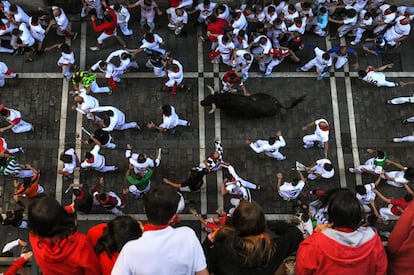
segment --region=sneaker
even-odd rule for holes
[[[241,80],[243,84],[247,81],[247,78],[242,78]]]
[[[189,127],[191,126],[191,123],[189,122],[188,121],[186,126]]]
[[[141,130],[141,128],[137,122],[136,125],[136,129]]]
[[[350,44],[354,46],[358,44],[360,42],[351,41]]]
[[[306,149],[308,149],[314,146],[306,144],[302,146]]]
[[[78,32],[75,32],[72,37],[72,39],[73,41],[77,39],[78,35]]]
[[[402,122],[403,124],[407,124],[408,122],[407,118],[406,120],[405,118]]]
[[[100,49],[100,48],[96,46],[93,46],[89,48],[91,51],[99,51]]]
[[[355,169],[353,168],[349,168],[349,172],[352,173],[356,173]]]
[[[296,70],[296,72],[303,72],[302,67],[297,67]]]
[[[392,104],[392,100],[387,100],[386,103],[388,104]]]
[[[270,76],[270,74],[266,74],[266,73],[261,76],[264,78],[266,78]]]
[[[23,147],[19,147],[18,150],[19,152],[24,153],[25,153]]]
[[[113,92],[112,87],[108,87],[109,89],[108,95],[112,95]]]
[[[398,143],[403,141],[402,138],[393,138],[393,142],[394,142]]]

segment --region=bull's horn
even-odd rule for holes
[[[211,85],[206,85],[209,90],[210,90],[211,94],[215,94],[215,92],[213,88],[214,87],[209,86]]]
[[[211,114],[215,112],[216,108],[216,107],[215,103],[212,103],[211,107],[212,106],[210,111],[208,112]]]

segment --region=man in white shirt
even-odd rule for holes
[[[171,7],[166,10],[166,11],[168,18],[169,21],[168,26],[169,29],[174,31],[174,34],[177,36],[181,34],[182,30],[184,27],[188,22],[188,15],[186,11],[184,9],[180,8],[175,8]]]
[[[311,126],[315,126],[315,130],[313,134],[309,135],[305,135],[303,138],[304,148],[307,149],[313,147],[315,142],[317,142],[319,147],[324,149],[324,154],[326,159],[329,145],[329,125],[326,119],[318,119],[314,121],[313,121],[302,127],[302,130],[305,131]]]
[[[328,159],[319,159],[308,167],[306,167],[306,170],[308,174],[307,178],[310,180],[323,179],[328,179],[333,177],[334,175],[334,169],[332,164],[330,160]]]
[[[88,113],[103,113],[107,116],[99,122],[105,128],[102,128],[102,130],[107,131],[120,130],[124,130],[132,128],[135,128],[140,129],[139,125],[135,122],[130,122],[126,123],[125,120],[125,114],[117,108],[112,106],[103,106],[95,108],[91,109],[85,111]]]
[[[314,48],[315,57],[308,62],[304,66],[296,68],[296,71],[299,72],[309,71],[312,67],[316,67],[316,71],[318,74],[317,80],[322,80],[327,73],[329,72],[330,68],[332,65],[332,59],[330,55],[326,52],[317,47]]]
[[[274,158],[278,160],[285,160],[287,156],[285,156],[279,152],[279,148],[286,146],[286,143],[284,139],[280,130],[276,132],[276,137],[270,137],[269,140],[262,140],[260,139],[254,142],[250,141],[251,140],[246,140],[246,144],[250,146],[256,153],[260,153],[265,152],[266,155],[272,158]]]
[[[138,274],[144,275],[165,274],[185,274],[208,275],[207,265],[204,253],[200,243],[197,237],[192,229],[186,226],[182,226],[174,228],[170,226],[177,218],[176,211],[180,198],[175,189],[167,185],[161,185],[154,188],[145,196],[144,201],[145,211],[148,221],[144,226],[143,234],[139,239],[131,241],[124,245],[113,267],[112,274],[123,274],[127,275]],[[154,261],[154,259],[162,259],[162,264],[158,261]]]
[[[99,107],[99,102],[96,98],[92,96],[87,94],[87,92],[85,88],[81,88],[79,93],[75,94],[73,92],[74,98],[75,103],[76,101],[76,105],[72,106],[72,109],[74,109],[80,113],[84,115],[86,114],[86,117],[90,120],[94,120],[95,122],[99,121],[99,117],[98,117],[91,113],[86,113],[87,110]]]
[[[293,182],[287,181],[286,181],[282,184],[283,177],[283,173],[279,172],[278,174],[277,172],[277,190],[279,194],[284,200],[288,201],[297,199],[305,186],[306,182],[306,180],[301,172],[302,171],[297,171],[298,175],[299,175],[300,179],[294,179]]]
[[[99,172],[106,172],[113,171],[117,170],[117,167],[113,165],[109,166],[107,166],[105,162],[105,158],[103,155],[99,154],[100,146],[96,144],[92,150],[92,151],[85,153],[85,160],[81,163],[81,167],[84,168],[92,168]]]
[[[155,129],[162,132],[162,131],[166,131],[172,129],[173,129],[178,126],[190,126],[190,122],[186,121],[187,120],[180,119],[175,111],[175,107],[171,105],[163,105],[160,109],[162,110],[163,114],[163,122],[159,126],[155,125],[152,121],[148,123],[147,127],[151,129]]]
[[[384,35],[385,40],[387,41],[388,45],[393,46],[398,46],[402,43],[400,42],[404,40],[409,37],[408,36],[410,32],[411,28],[410,21],[410,17],[403,16],[399,16],[395,21],[395,24],[387,29]]]

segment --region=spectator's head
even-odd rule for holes
[[[211,2],[209,1],[211,0],[204,0],[203,3],[204,8],[209,8]]]
[[[330,197],[328,204],[328,210],[329,222],[333,224],[334,227],[343,228],[357,229],[361,224],[363,220],[364,214],[362,207],[358,200],[353,193],[348,190],[339,190]]]
[[[57,200],[51,197],[46,196],[35,200],[29,205],[28,214],[28,220],[29,228],[33,234],[35,234],[43,238],[64,237],[70,235],[76,231],[75,219],[73,215],[67,213]]]
[[[367,74],[368,73],[364,70],[359,70],[358,73],[358,75],[360,79],[364,78]]]
[[[289,4],[288,7],[288,13],[291,14],[295,13],[296,11],[295,5],[291,4]]]
[[[163,105],[161,108],[164,115],[169,116],[170,116],[172,111],[171,106],[172,105]]]
[[[174,188],[170,186],[166,185],[160,185],[150,190],[150,192],[145,196],[144,201],[145,212],[149,223],[153,225],[166,225],[173,221],[176,214],[177,208],[180,198],[178,194]]]
[[[221,14],[225,12],[226,10],[226,6],[223,4],[219,4],[217,8],[218,13]]]
[[[102,254],[100,253],[105,252],[111,257],[115,253],[120,252],[122,248],[128,241],[137,239],[142,236],[142,231],[137,221],[129,216],[119,216],[108,222],[107,227],[103,230],[103,234],[98,240],[94,248],[97,255]]]
[[[302,4],[302,8],[303,10],[307,10],[311,9],[312,4],[310,3],[312,2],[303,2]]]
[[[151,6],[152,2],[152,0],[144,0],[144,5],[149,6]]]
[[[345,13],[346,15],[346,17],[351,18],[355,17],[356,15],[357,17],[357,13],[356,10],[351,8],[352,9],[347,9]]]
[[[235,210],[230,220],[230,224],[236,229],[240,236],[245,237],[253,235],[258,235],[265,232],[266,228],[266,222],[263,210],[259,204],[255,202],[241,201],[239,205]]]
[[[319,10],[319,14],[323,14],[322,15],[326,13],[327,13],[327,11],[326,7],[321,7]]]
[[[215,15],[211,15],[206,18],[206,22],[207,24],[212,23],[217,21],[217,17]]]
[[[269,6],[267,10],[267,11],[269,15],[273,15],[276,11],[275,7],[273,6]]]
[[[386,45],[386,41],[384,37],[382,36],[378,36],[375,40],[375,46],[379,48],[384,48]]]

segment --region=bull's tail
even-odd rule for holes
[[[285,109],[291,109],[295,107],[299,104],[305,99],[306,95],[302,95],[304,96],[301,96],[295,99],[291,102],[290,106],[287,107],[282,105],[281,107]]]
[[[212,106],[210,111],[209,112],[210,114],[214,113],[216,109],[216,105],[213,103],[212,102]],[[210,85],[206,85],[207,87],[210,91],[213,96],[215,93],[214,89]]]

